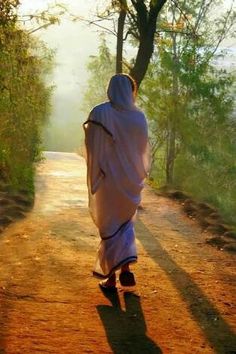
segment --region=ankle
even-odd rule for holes
[[[107,279],[107,283],[111,284],[115,284],[116,282],[116,274],[115,273],[113,274]]]
[[[121,267],[121,272],[130,272],[129,264],[126,264]]]
[[[114,273],[108,278],[109,282],[116,282],[116,274]]]

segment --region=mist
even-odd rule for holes
[[[47,28],[36,31],[34,34],[46,43],[47,47],[55,51],[55,60],[53,72],[49,80],[49,84],[54,86],[52,101],[52,110],[50,120],[43,133],[43,142],[45,150],[60,151],[75,151],[82,144],[83,138],[83,133],[82,124],[87,118],[88,112],[83,112],[81,108],[83,95],[85,90],[88,73],[86,68],[90,55],[96,55],[99,42],[99,33],[96,28],[81,21],[72,22],[65,16],[61,21],[59,25],[52,25]],[[72,14],[86,18],[91,18],[96,11],[93,0],[84,1],[72,0],[67,0],[62,2]],[[53,6],[54,2],[47,0],[39,0],[32,2],[32,0],[22,0],[20,10],[21,14],[33,14],[37,11],[42,11],[47,9],[49,4]]]
[[[89,113],[82,110],[83,93],[85,92],[88,75],[87,66],[90,56],[97,55],[100,33],[96,26],[89,25],[79,20],[74,22],[65,17],[61,18],[60,24],[53,25],[35,32],[35,35],[41,39],[46,43],[47,47],[55,51],[55,60],[53,72],[49,80],[49,85],[54,86],[52,101],[52,110],[50,120],[44,130],[43,135],[43,144],[45,150],[60,151],[76,151],[83,143],[83,134],[82,123],[86,120]],[[66,0],[62,2],[72,14],[83,17],[87,19],[92,18],[96,11],[95,2],[91,0],[84,1],[80,0]],[[49,0],[22,0],[20,10],[21,14],[33,14],[37,11],[42,11],[47,9],[49,5],[51,6],[56,3]],[[231,66],[235,58],[235,39],[228,39],[223,46],[230,46],[233,57],[229,63],[217,63],[222,67],[227,66]],[[115,53],[115,37],[108,36],[108,44],[112,52]],[[128,54],[134,55],[134,48],[128,48]],[[104,5],[105,1],[99,3],[99,5]],[[229,1],[225,1],[225,6],[228,5]]]

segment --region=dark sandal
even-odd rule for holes
[[[125,272],[121,272],[119,276],[120,284],[123,286],[135,286],[136,284],[135,280],[134,275],[132,272],[128,271],[123,271]]]

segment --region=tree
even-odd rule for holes
[[[20,28],[18,24],[16,11],[19,1],[4,0],[1,4],[0,29],[0,89],[1,93],[0,98],[0,180],[7,184],[11,188],[15,190],[23,189],[33,193],[33,185],[34,163],[40,157],[41,129],[49,114],[50,108],[50,100],[51,88],[46,86],[44,82],[44,77],[51,68],[52,56],[42,43],[35,40],[25,31]]]
[[[129,13],[132,25],[130,34],[133,34],[132,28],[134,24],[137,29],[136,36],[135,36],[139,43],[138,49],[134,64],[130,71],[130,74],[136,81],[139,87],[145,75],[148,68],[149,63],[153,53],[154,47],[154,39],[156,31],[157,25],[157,18],[162,8],[166,2],[166,0],[150,0],[148,6],[146,5],[145,1],[136,0],[132,0],[134,11],[131,10]]]
[[[228,12],[212,22],[209,13],[211,9],[209,0],[189,3],[187,9],[182,2],[180,8],[185,10],[184,16],[177,6],[170,4],[167,13],[161,17],[161,31],[156,38],[156,51],[141,89],[142,103],[150,120],[150,125],[154,160],[153,177],[158,179],[161,184],[166,183],[186,190],[199,198],[207,199],[223,209],[232,210],[232,202],[235,197],[235,183],[232,173],[235,169],[236,164],[235,157],[236,148],[235,143],[236,123],[232,118],[234,101],[232,92],[234,79],[232,74],[214,67],[211,59],[216,56],[216,49],[219,45],[219,41],[227,35],[232,27],[235,15],[233,11]],[[161,162],[163,162],[164,174],[160,173]]]
[[[17,19],[16,10],[19,4],[19,0],[2,0],[0,3],[0,23],[1,27],[8,27],[11,25],[13,26],[15,23]]]
[[[28,14],[24,14],[20,16],[18,15],[16,19],[17,23],[26,25],[27,23],[29,28],[28,31],[27,29],[29,35],[43,29],[47,29],[50,25],[60,24],[60,19],[66,15],[67,13],[68,15],[68,10],[65,5],[58,3],[53,4],[55,5],[48,5],[47,9],[46,9],[42,11],[37,11],[33,13]],[[19,3],[19,1],[16,2]]]
[[[127,1],[125,0],[120,0],[116,3],[118,3],[119,9],[119,14],[117,28],[117,37],[116,56],[116,73],[122,73],[123,71],[123,62],[122,64],[123,58],[123,44],[124,38],[123,40],[124,32],[125,21],[126,17],[128,8],[127,5]]]
[[[154,48],[154,39],[157,27],[157,19],[160,12],[167,0],[149,0],[148,2],[144,0],[133,0],[129,1],[125,0],[112,0],[111,3],[102,14],[98,14],[98,21],[114,18],[114,16],[118,14],[117,28],[112,31],[108,28],[108,32],[116,35],[117,39],[116,66],[116,72],[122,72],[123,54],[123,42],[130,36],[136,41],[138,48],[136,57],[133,61],[132,66],[130,66],[130,75],[136,80],[138,88],[139,87],[146,73]],[[100,26],[96,20],[89,23],[95,24],[104,29],[104,26]]]

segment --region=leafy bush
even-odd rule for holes
[[[51,88],[45,86],[44,77],[51,68],[52,58],[51,53],[47,51],[43,44],[35,40],[25,31],[20,28],[17,23],[17,17],[15,12],[18,5],[18,1],[11,1],[3,0],[0,19],[0,88],[1,92],[0,99],[0,178],[14,190],[25,189],[23,190],[33,193],[33,187],[34,163],[40,159],[41,129],[49,114],[50,110],[50,102]]]

